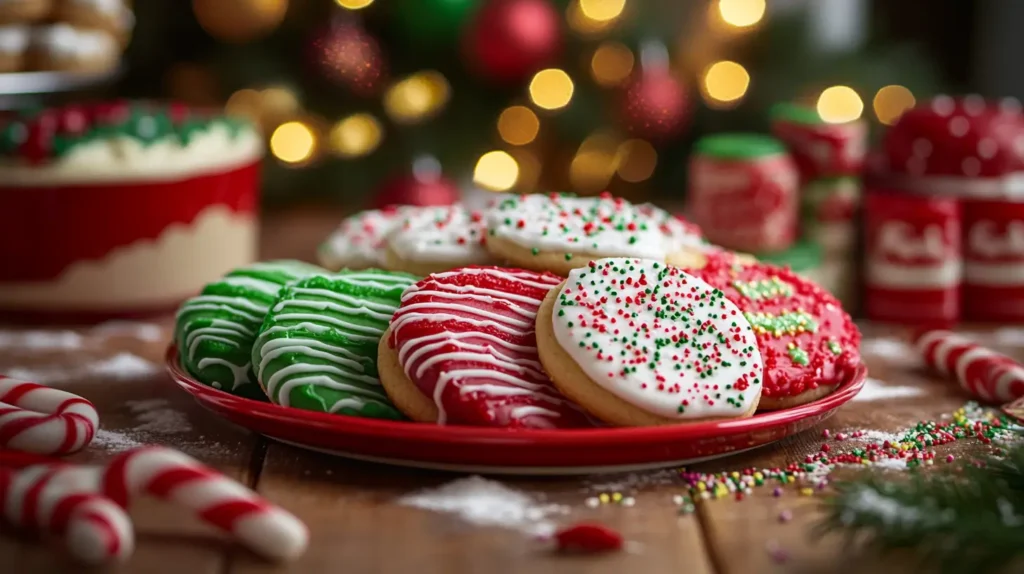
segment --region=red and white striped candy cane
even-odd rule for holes
[[[63,536],[70,553],[79,561],[89,564],[99,564],[124,560],[133,552],[134,536],[130,520],[122,508],[107,498],[92,492],[85,492],[77,486],[80,472],[73,467],[58,465],[37,465],[18,471],[0,467],[0,514],[6,523],[29,532],[59,536]]]
[[[82,449],[91,442],[98,426],[98,414],[91,403],[74,394],[29,382],[22,381],[0,375],[0,448],[7,448],[40,454],[57,455],[71,454]]]
[[[942,330],[934,330],[923,333],[917,338],[916,345],[927,364],[941,374],[954,377],[961,386],[974,396],[987,402],[1005,403],[1024,396],[1024,366],[1013,359],[976,343],[968,338],[953,332]]]
[[[228,533],[251,550],[266,557],[278,560],[294,559],[303,553],[308,543],[308,531],[305,525],[292,514],[270,503],[248,488],[184,454],[167,448],[152,446],[133,450],[118,456],[107,466],[102,479],[102,492],[121,506],[126,508],[133,496],[145,493],[192,510],[204,521]]]

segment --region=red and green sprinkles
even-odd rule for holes
[[[803,311],[784,312],[777,315],[763,312],[743,313],[757,334],[767,334],[775,337],[790,336],[806,332],[814,332],[817,328],[817,323],[812,315]]]
[[[750,410],[760,393],[762,364],[755,337],[749,323],[724,293],[672,266],[651,260],[614,258],[590,262],[588,266],[573,271],[556,299],[554,326],[557,340],[591,378],[624,400],[660,416],[680,418],[739,415]]]
[[[793,293],[793,286],[776,277],[770,279],[750,281],[738,281],[733,282],[733,286],[740,294],[749,299],[754,300],[758,300],[769,299],[777,297],[790,297]]]
[[[809,358],[808,353],[791,342],[788,346],[788,353],[793,363],[803,366],[809,364]]]

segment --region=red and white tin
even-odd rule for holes
[[[804,182],[823,177],[831,177],[858,174],[863,167],[866,155],[868,130],[866,122],[860,120],[841,124],[831,124],[824,122],[813,108],[791,104],[781,104],[772,109],[772,133],[788,147]]]
[[[964,319],[974,321],[1024,321],[1024,203],[1004,201],[965,201],[963,205],[964,225]]]
[[[753,134],[722,134],[698,141],[696,154],[692,157],[690,166],[689,211],[710,242],[734,250],[752,253],[767,253],[783,251],[795,242],[798,229],[798,176],[795,166],[781,143],[769,137]]]
[[[958,200],[946,198],[929,198],[885,190],[872,190],[866,194],[864,210],[866,244],[865,255],[865,311],[870,320],[921,325],[944,325],[960,319],[960,292],[962,267],[961,240],[961,209]]]

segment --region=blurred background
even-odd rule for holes
[[[124,56],[124,73],[108,93],[131,97],[167,97],[198,105],[217,106],[258,121],[269,143],[263,198],[269,205],[322,199],[354,208],[369,204],[387,176],[416,169],[441,171],[464,189],[470,186],[493,190],[559,189],[588,194],[607,189],[632,199],[681,199],[685,192],[688,151],[700,136],[723,130],[767,131],[769,108],[780,101],[797,100],[816,107],[824,120],[840,122],[862,117],[876,133],[917,100],[942,92],[1024,96],[1024,81],[1011,61],[1023,43],[1011,23],[1024,21],[1024,7],[1017,1],[886,0],[516,0],[494,9],[486,0],[150,0],[135,3],[136,30]]]

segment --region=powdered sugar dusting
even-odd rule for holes
[[[483,526],[497,526],[518,530],[527,534],[540,536],[549,535],[555,531],[555,525],[548,519],[555,515],[568,513],[568,508],[560,505],[542,504],[528,494],[508,487],[500,483],[477,476],[472,476],[445,484],[435,489],[425,490],[400,498],[398,504],[455,515],[470,523]]]
[[[143,446],[145,444],[123,433],[101,429],[95,434],[91,447],[97,447],[111,453],[122,452]]]
[[[4,374],[10,377],[35,382],[41,384],[52,384],[74,382],[84,378],[104,377],[114,379],[133,379],[142,378],[160,372],[159,366],[139,356],[127,352],[123,352],[111,357],[82,365],[59,369],[51,368],[16,368],[7,369]]]
[[[994,343],[998,345],[1013,347],[1024,347],[1024,328],[1016,327],[1006,327],[995,330],[992,335]]]
[[[862,341],[861,346],[861,352],[864,356],[884,359],[889,365],[909,369],[921,367],[923,362],[917,350],[907,342],[900,339],[887,337],[869,338]]]
[[[159,325],[155,324],[124,321],[111,321],[97,326],[92,329],[92,333],[98,335],[105,337],[113,337],[118,336],[131,337],[148,342],[160,342],[164,340],[164,329]]]
[[[857,437],[851,437],[851,440],[858,440],[864,442],[879,444],[883,444],[888,441],[891,444],[897,444],[905,433],[901,432],[893,433],[875,430],[862,430]]]
[[[853,400],[856,402],[865,402],[899,398],[904,398],[924,395],[925,391],[919,387],[894,385],[887,385],[881,381],[873,378],[868,378],[863,388]]]
[[[0,331],[0,349],[13,350],[21,350],[44,351],[82,349],[85,345],[85,339],[76,332],[68,330],[29,330],[27,331]]]
[[[128,401],[125,403],[140,424],[132,429],[134,432],[164,435],[178,434],[190,432],[192,428],[185,413],[168,408],[169,401],[162,399],[154,399],[150,400]]]

